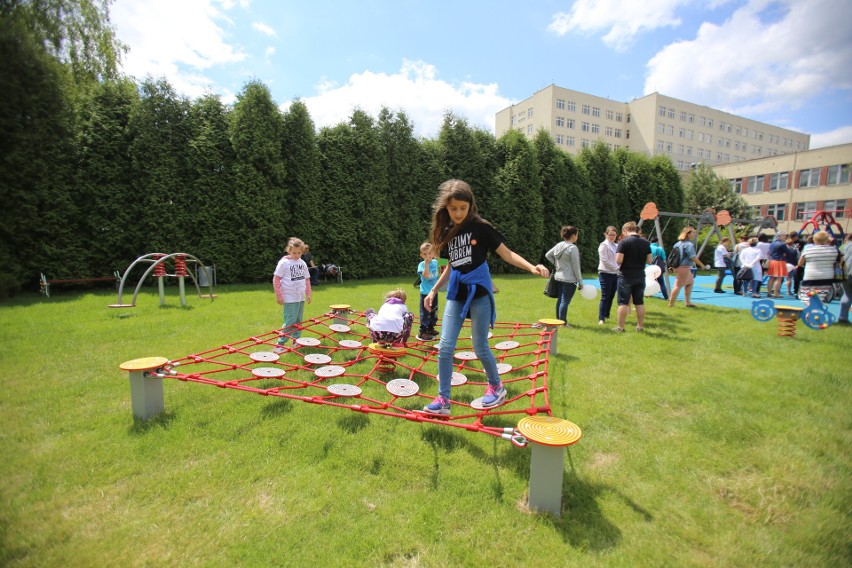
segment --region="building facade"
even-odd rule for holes
[[[577,154],[584,147],[589,147],[601,139],[612,151],[622,147],[651,156],[664,155],[669,157],[679,171],[688,171],[691,164],[702,162],[712,166],[809,150],[810,135],[766,124],[707,107],[655,93],[624,103],[551,85],[524,100],[498,112],[495,119],[495,133],[498,138],[511,129],[516,129],[532,139],[541,128],[549,132],[558,147],[571,154]]]
[[[714,166],[714,172],[731,183],[732,188],[746,200],[759,217],[774,216],[780,229],[787,232],[796,231],[818,211],[830,212],[846,234],[852,229],[852,185],[850,181],[850,165],[852,161],[852,143],[841,145]]]

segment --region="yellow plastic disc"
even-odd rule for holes
[[[520,420],[517,427],[521,434],[530,441],[543,445],[552,446],[567,446],[576,443],[583,435],[578,425],[563,419],[549,416],[530,416]]]
[[[379,354],[389,358],[396,358],[402,356],[406,354],[406,350],[402,348],[388,347],[384,347],[378,343],[371,343],[368,347],[369,351],[374,354]]]
[[[332,310],[340,311],[343,310],[348,310],[351,306],[347,304],[334,304],[329,306]]]
[[[141,371],[157,369],[168,363],[168,359],[163,357],[148,357],[146,358],[141,358],[128,361],[125,362],[120,365],[121,370],[132,372],[133,371]]]
[[[562,320],[558,319],[541,319],[540,318],[539,323],[546,326],[560,326],[566,323]]]

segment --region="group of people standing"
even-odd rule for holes
[[[487,378],[487,390],[477,402],[483,408],[492,408],[505,403],[507,392],[498,374],[496,360],[488,342],[488,335],[496,320],[494,290],[487,258],[489,253],[495,253],[509,264],[543,278],[549,278],[550,271],[542,264],[534,265],[507,247],[504,237],[486,220],[480,217],[471,187],[463,180],[451,179],[441,184],[433,208],[430,239],[420,247],[421,262],[418,266],[420,301],[420,341],[437,340],[438,291],[447,289],[438,344],[438,395],[421,411],[429,415],[447,416],[452,412],[451,385],[454,352],[464,321],[469,319],[473,350]],[[654,263],[665,266],[666,254],[658,244],[653,245],[641,235],[637,223],[630,221],[622,226],[620,240],[615,226],[607,227],[598,249],[598,272],[601,291],[598,318],[601,326],[609,319],[613,300],[618,303],[616,332],[624,332],[631,304],[635,307],[638,331],[644,331],[646,265]],[[283,350],[288,340],[297,340],[305,302],[311,302],[311,282],[309,268],[302,258],[306,245],[293,237],[287,244],[287,254],[278,262],[273,279],[276,297],[284,307],[284,323],[278,346]],[[554,278],[557,284],[556,315],[568,328],[567,311],[576,290],[583,290],[577,227],[568,225],[561,228],[561,240],[544,255],[555,267]],[[374,341],[385,343],[406,343],[414,316],[405,306],[407,295],[398,288],[389,292],[380,311],[367,310],[367,319]],[[693,242],[695,228],[687,227],[681,232],[675,250],[682,256],[668,305],[672,307],[682,289],[686,307],[692,307],[693,266],[706,267],[697,256]],[[798,266],[816,265],[822,256],[804,251]],[[734,254],[742,266],[751,261],[746,248]],[[440,273],[436,259],[437,254],[448,261],[446,269]],[[716,264],[726,263],[726,255],[717,249]],[[810,283],[807,271],[801,288]],[[820,247],[822,237],[814,237],[815,245]],[[845,315],[850,309],[847,290]],[[724,273],[720,271],[719,290]],[[719,245],[727,252],[726,242]],[[663,296],[668,296],[662,283]]]

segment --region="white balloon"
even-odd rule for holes
[[[645,267],[645,272],[646,276],[650,279],[654,279],[659,278],[662,272],[660,267],[654,264]]]
[[[788,263],[787,262],[786,266],[788,273],[794,270],[795,268],[794,264]]]
[[[646,296],[652,296],[660,292],[661,290],[660,284],[655,280],[647,279],[646,282],[644,294]]]
[[[594,300],[597,296],[598,290],[595,286],[586,284],[580,292],[583,298],[587,300]]]

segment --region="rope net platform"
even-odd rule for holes
[[[556,329],[541,324],[497,322],[489,335],[489,343],[496,358],[501,379],[508,392],[505,404],[484,410],[477,404],[487,384],[486,376],[473,351],[469,323],[462,328],[454,354],[451,416],[428,415],[419,411],[437,395],[437,343],[412,340],[403,348],[385,348],[372,342],[364,313],[336,309],[329,313],[303,322],[297,326],[299,337],[292,341],[293,331],[276,330],[177,359],[168,360],[159,368],[146,372],[146,376],[173,379],[391,417],[417,422],[439,424],[497,436],[523,448],[528,441],[516,427],[518,419],[539,414],[551,415],[548,393],[548,357]],[[278,346],[279,338],[288,342]]]

